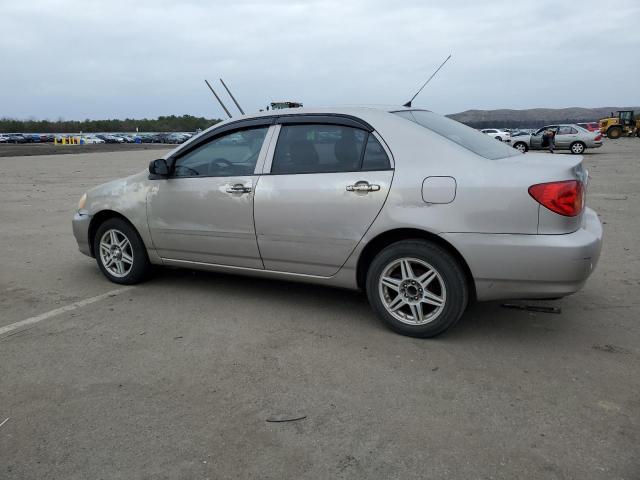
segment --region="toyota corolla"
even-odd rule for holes
[[[398,107],[393,109],[357,108],[296,109],[266,112],[227,120],[203,132],[149,165],[149,170],[96,187],[83,195],[72,223],[80,251],[94,258],[107,279],[120,284],[134,284],[145,279],[152,264],[244,274],[365,290],[374,312],[391,328],[408,336],[431,337],[456,324],[470,301],[523,298],[559,298],[577,291],[591,274],[599,257],[603,231],[596,213],[584,205],[588,177],[580,156],[555,156],[544,153],[523,154],[506,145],[450,119],[425,110]]]

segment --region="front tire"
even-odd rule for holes
[[[584,143],[580,142],[575,142],[571,144],[570,149],[571,153],[574,154],[581,154],[585,152],[586,146]]]
[[[527,145],[523,142],[517,142],[514,146],[514,148],[522,153],[526,153],[528,150],[529,149]]]
[[[150,264],[145,247],[136,230],[127,222],[120,218],[109,218],[98,227],[94,240],[94,251],[97,264],[104,275],[112,282],[127,285],[139,283],[145,279],[150,268]]]
[[[406,240],[392,244],[380,252],[371,263],[367,276],[366,288],[369,301],[376,314],[393,330],[404,335],[424,338],[436,336],[453,326],[463,314],[468,302],[468,289],[464,272],[456,259],[445,250],[434,243],[422,240]]]

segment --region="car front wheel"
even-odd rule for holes
[[[526,153],[528,150],[528,149],[527,145],[523,142],[517,142],[513,147],[522,153]]]
[[[395,243],[382,250],[374,259],[368,271],[366,288],[369,301],[376,314],[392,329],[401,334],[417,337],[433,337],[443,332],[454,325],[462,315],[468,302],[468,289],[464,272],[456,259],[444,249],[434,243],[422,240],[407,240]]]
[[[98,227],[94,240],[94,249],[96,260],[101,271],[112,282],[120,284],[133,284],[138,283],[145,279],[150,266],[145,246],[134,228],[127,222],[119,218],[112,218],[107,220]]]

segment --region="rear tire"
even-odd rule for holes
[[[607,137],[611,139],[617,139],[621,137],[623,133],[623,131],[621,127],[617,126],[611,126],[607,131]]]
[[[500,136],[496,136],[495,139],[502,142],[502,138]]]
[[[456,259],[444,249],[434,243],[423,240],[406,240],[392,244],[380,252],[373,260],[367,274],[366,289],[369,302],[377,315],[389,328],[403,335],[422,338],[433,337],[452,327],[462,315],[468,303],[468,289],[464,272]]]
[[[101,224],[96,231],[93,244],[96,261],[103,274],[112,282],[127,285],[139,283],[145,279],[150,269],[150,264],[145,246],[137,232],[129,223],[120,218],[110,218]]]
[[[584,143],[580,142],[575,142],[570,145],[570,150],[572,154],[581,154],[585,152],[586,146]]]

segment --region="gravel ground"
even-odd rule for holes
[[[584,156],[592,177],[587,201],[605,222],[605,242],[599,266],[582,291],[563,300],[545,303],[562,308],[562,315],[503,309],[498,302],[473,305],[454,329],[437,339],[419,340],[392,334],[375,319],[362,293],[306,285],[161,268],[150,282],[120,292],[103,278],[93,260],[78,253],[69,223],[78,198],[87,187],[141,170],[162,151],[103,151],[66,155],[0,158],[2,173],[0,195],[0,327],[65,307],[69,308],[24,329],[0,335],[0,479],[97,479],[292,478],[639,479],[640,473],[640,258],[637,246],[640,212],[640,140],[622,138]],[[270,423],[265,420],[279,414],[307,417],[294,422]]]

